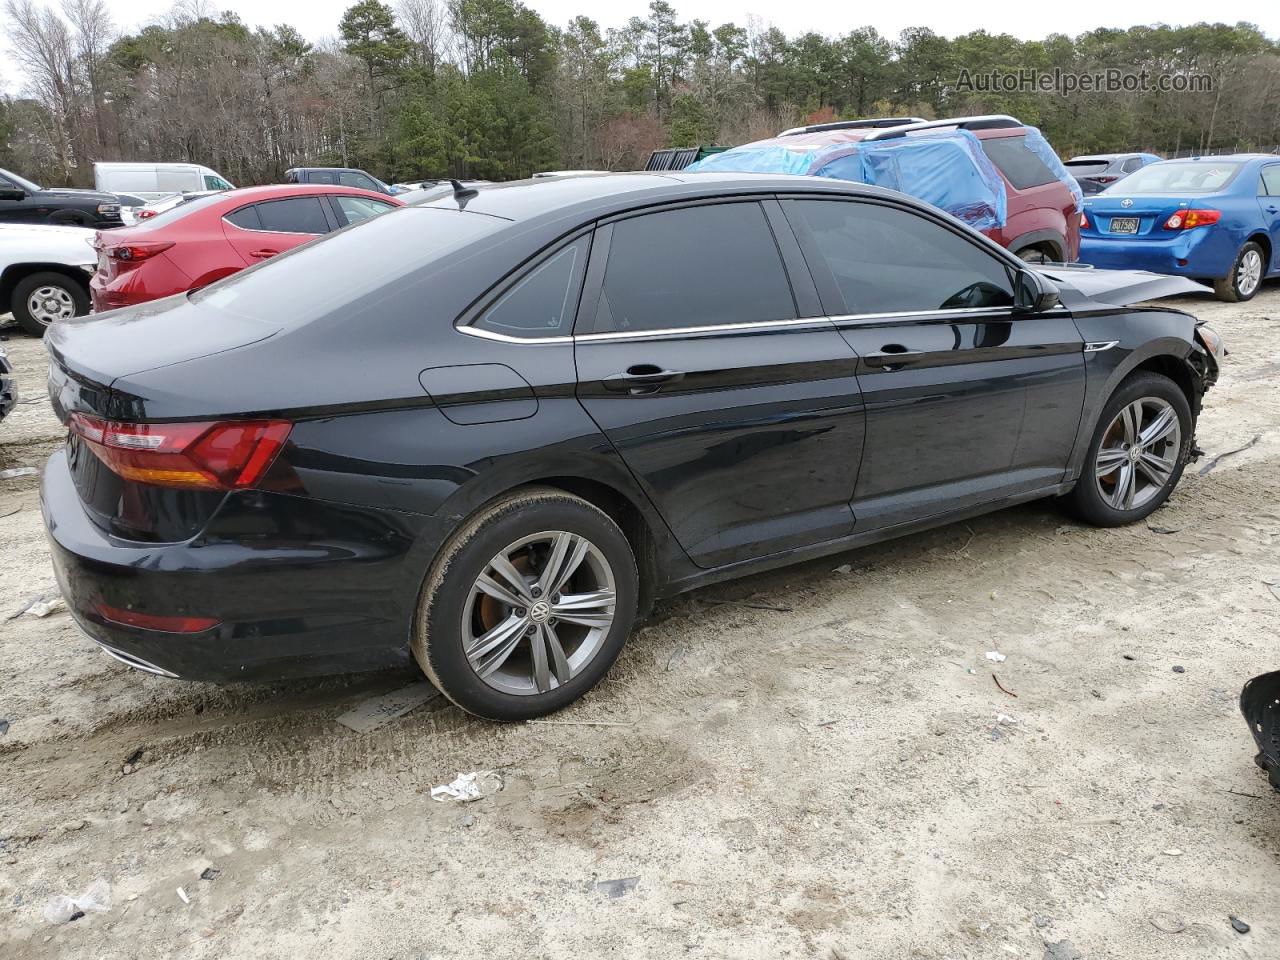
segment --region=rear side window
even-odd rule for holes
[[[1102,173],[1108,168],[1109,164],[1107,161],[1092,161],[1073,160],[1065,162],[1065,165],[1070,173],[1074,176],[1085,176]]]
[[[761,207],[752,201],[699,206],[644,215],[614,223],[594,332],[637,331],[770,321],[795,318],[796,310],[778,248]]]
[[[966,239],[925,218],[906,211],[877,204],[840,201],[808,200],[791,202],[787,207],[789,217],[798,214],[815,250],[828,267],[845,302],[846,314],[894,313],[1009,306],[1013,304],[1013,289],[1008,272],[1002,263]]]
[[[532,338],[567,335],[570,331],[576,309],[589,243],[585,236],[557,251],[525,274],[476,321],[475,326],[505,335]]]
[[[1056,176],[1043,160],[1028,148],[1025,136],[981,139],[983,150],[1016,189],[1026,189],[1056,181]]]
[[[1122,172],[1127,174],[1135,172],[1145,164],[1143,158],[1130,158],[1125,160],[1122,166]]]
[[[334,196],[333,198],[340,210],[347,224],[355,223],[391,209],[394,205],[364,197],[348,196]]]
[[[330,230],[320,199],[316,197],[299,197],[258,203],[256,209],[261,221],[261,229],[272,232],[310,234],[323,234]]]
[[[326,184],[337,185],[338,181],[337,175],[334,171],[320,170],[306,172],[301,178],[303,182],[318,184]]]
[[[1260,193],[1267,196],[1280,197],[1280,164],[1274,164],[1263,167],[1260,178]]]
[[[243,229],[254,230],[263,230],[256,205],[250,205],[230,213],[224,218],[234,225]]]

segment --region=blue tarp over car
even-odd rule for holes
[[[757,141],[705,158],[687,167],[685,171],[758,172],[821,176],[887,187],[927,201],[978,229],[1004,227],[1007,215],[1006,192],[1002,178],[973,135],[965,130],[942,130],[894,140],[861,142],[866,130],[830,130]]]

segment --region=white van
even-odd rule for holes
[[[99,191],[134,195],[148,202],[177,194],[211,190],[233,189],[233,185],[215,171],[203,165],[187,163],[143,163],[99,162],[94,164],[95,187]]]

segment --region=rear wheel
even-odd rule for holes
[[[630,634],[637,608],[638,574],[630,544],[611,518],[584,500],[548,487],[522,491],[489,505],[459,530],[442,550],[423,587],[412,643],[415,658],[436,686],[454,703],[473,714],[493,720],[523,720],[553,712],[578,699],[604,677]]]
[[[69,226],[92,227],[94,221],[88,214],[78,211],[59,211],[52,214],[49,218],[49,222],[54,225]]]
[[[18,324],[28,333],[37,337],[42,337],[49,324],[60,319],[66,319],[88,313],[90,308],[88,293],[83,286],[64,274],[52,272],[39,272],[18,280],[12,292],[11,309]]]
[[[1099,419],[1081,475],[1068,499],[1081,518],[1098,526],[1116,526],[1143,520],[1166,500],[1180,478],[1192,442],[1194,426],[1187,397],[1173,381],[1158,374],[1143,372],[1127,378],[1108,401]]]
[[[1250,241],[1243,245],[1227,276],[1213,280],[1215,293],[1219,299],[1228,302],[1240,302],[1252,299],[1260,289],[1266,266],[1263,251],[1258,243]]]
[[[1043,250],[1033,247],[1026,247],[1019,250],[1015,255],[1020,259],[1027,263],[1042,264],[1050,262],[1049,258]]]

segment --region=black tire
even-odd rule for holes
[[[93,227],[94,221],[87,213],[75,211],[57,211],[50,215],[49,223],[53,225],[64,226]]]
[[[11,309],[15,319],[23,330],[35,337],[43,337],[48,324],[29,310],[28,299],[32,293],[44,287],[56,288],[64,292],[71,302],[74,317],[86,314],[90,311],[90,296],[84,286],[65,274],[49,271],[43,271],[26,276],[15,284],[11,298]]]
[[[1144,371],[1131,375],[1122,382],[1105,405],[1098,419],[1080,476],[1066,499],[1068,504],[1081,519],[1094,525],[1106,527],[1124,525],[1142,520],[1164,503],[1179,481],[1189,455],[1194,436],[1194,422],[1187,397],[1173,381],[1162,375]],[[1179,434],[1176,449],[1172,451],[1173,467],[1164,483],[1157,487],[1146,474],[1139,474],[1149,485],[1146,499],[1131,509],[1119,509],[1106,499],[1100,487],[1113,483],[1114,473],[1098,480],[1098,453],[1121,411],[1138,401],[1165,402],[1177,416]]]
[[[555,488],[527,488],[492,502],[467,521],[445,544],[424,581],[411,641],[413,655],[428,677],[449,700],[469,713],[491,720],[516,722],[555,712],[581,697],[605,676],[631,633],[637,610],[639,582],[634,554],[624,534],[609,516],[586,501]],[[476,581],[494,558],[510,544],[545,531],[564,531],[586,539],[602,553],[612,571],[615,590],[614,618],[595,653],[569,681],[544,692],[514,694],[498,690],[480,677],[464,651],[464,620]]]
[[[1252,299],[1261,287],[1266,274],[1266,259],[1264,251],[1258,243],[1251,241],[1244,244],[1236,257],[1228,274],[1224,277],[1212,280],[1216,297],[1225,302],[1243,302]],[[1262,271],[1255,281],[1247,281],[1241,273],[1246,257],[1256,257]]]
[[[1049,258],[1043,250],[1033,247],[1026,247],[1019,250],[1015,255],[1020,259],[1030,264],[1042,264],[1050,262]]]

